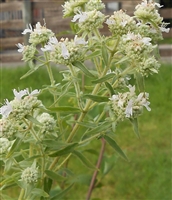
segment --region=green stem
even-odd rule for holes
[[[80,93],[80,87],[78,81],[76,80],[77,78],[76,72],[73,66],[71,65],[69,65],[70,70],[72,75],[74,79],[74,85],[76,93],[76,95],[78,103],[78,107],[79,107],[81,111],[83,110],[82,103],[80,95],[81,91]]]
[[[25,190],[22,188],[20,192],[20,194],[18,200],[23,200],[24,198]]]

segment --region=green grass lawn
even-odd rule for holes
[[[143,115],[139,118],[139,124],[141,136],[139,140],[134,134],[132,128],[129,122],[125,121],[117,126],[116,139],[120,146],[126,153],[129,158],[130,162],[127,162],[117,157],[117,162],[113,169],[101,182],[101,187],[95,188],[92,195],[92,200],[100,199],[101,200],[171,200],[172,196],[171,185],[172,187],[171,160],[171,144],[172,102],[171,89],[172,79],[171,74],[172,66],[168,64],[163,64],[158,75],[150,76],[146,81],[146,92],[150,92],[151,112],[145,111]],[[0,102],[3,103],[3,99],[8,98],[10,101],[13,97],[12,88],[18,88],[23,89],[27,87],[32,87],[32,89],[41,88],[42,84],[49,84],[49,80],[44,69],[40,70],[26,79],[20,80],[18,79],[28,70],[27,66],[22,68],[16,68],[12,69],[6,68],[1,69],[0,74]],[[88,187],[87,184],[82,183],[81,185],[76,185],[71,190],[65,200],[84,200],[87,192]],[[79,162],[74,160],[74,163],[69,163],[75,172],[76,174],[83,173],[87,173],[87,169],[83,168],[82,167]],[[40,96],[45,103],[49,104],[53,100],[48,96]],[[95,147],[96,151],[100,147],[99,140],[92,142],[90,145]],[[105,154],[116,155],[112,149],[108,145]],[[57,81],[61,79],[58,71],[54,68],[54,74]],[[90,154],[87,155],[94,161],[96,161],[94,157]]]

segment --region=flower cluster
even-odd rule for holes
[[[55,120],[50,114],[46,113],[43,113],[37,117],[37,120],[42,124],[41,129],[41,133],[49,133],[54,131],[56,126],[56,122]]]
[[[85,11],[88,12],[86,11],[96,10],[94,9],[99,10],[101,10],[106,7],[105,6],[102,2],[101,0],[81,0],[83,1],[77,0],[69,0],[71,1],[66,1],[64,5],[61,6],[64,8],[63,12],[63,16],[66,17],[73,16],[79,11]]]
[[[161,17],[160,16],[156,8],[156,7],[161,8],[162,6],[158,3],[154,3],[153,0],[142,0],[144,1],[140,4],[139,4],[135,7],[136,11],[134,13],[137,18],[141,20],[142,20],[143,23],[148,23],[146,22],[152,23],[156,25],[162,24],[161,23],[163,18]]]
[[[37,182],[38,178],[38,168],[36,168],[36,167],[32,165],[31,167],[27,167],[22,173],[21,178],[21,180],[27,183],[28,184]]]
[[[12,136],[17,132],[18,127],[16,123],[16,121],[5,118],[1,118],[3,119],[0,119],[0,137],[10,138]]]
[[[64,64],[68,65],[73,62],[77,60],[83,60],[85,53],[85,48],[87,44],[87,43],[84,39],[76,37],[78,36],[76,35],[74,39],[74,40],[69,41],[69,40],[67,37],[66,39],[62,38],[61,39],[59,42],[56,37],[54,37],[50,38],[48,44],[45,45],[44,48],[41,48],[42,51],[49,51],[50,53],[50,60],[53,62],[60,64]]]
[[[132,32],[136,28],[136,24],[135,20],[124,12],[125,11],[120,10],[119,11],[115,11],[113,15],[112,15],[106,20],[106,24],[108,25],[110,31],[113,35],[114,36],[121,36],[128,33],[128,32]]]
[[[37,90],[35,90],[30,93],[28,89],[25,89],[18,92],[16,91],[18,90],[14,89],[13,92],[15,96],[14,100],[13,100],[9,102],[6,98],[6,103],[0,109],[0,113],[3,117],[3,118],[16,119],[22,119],[27,115],[31,114],[34,109],[37,108],[42,105],[41,101],[37,99],[36,95],[40,92]]]
[[[124,120],[126,118],[135,118],[139,116],[142,112],[144,106],[149,111],[151,110],[149,106],[150,102],[148,101],[149,95],[148,93],[141,93],[137,96],[135,92],[135,86],[132,87],[130,84],[128,87],[129,88],[129,92],[114,94],[110,99],[112,104],[112,108],[115,115],[118,121],[120,120]]]
[[[156,45],[152,45],[151,40],[151,38],[147,37],[143,37],[138,33],[139,34],[129,33],[128,34],[123,36],[122,39],[120,48],[122,53],[129,59],[131,60],[132,64],[133,65],[130,74],[131,72],[133,73],[136,71],[135,70],[144,76],[148,76],[150,72],[151,73],[157,73],[160,65],[157,61],[153,55],[151,58],[151,55],[153,51],[157,46]]]
[[[16,45],[19,49],[18,48],[18,52],[21,52],[23,55],[22,61],[23,60],[26,62],[34,59],[34,57],[37,52],[37,50],[35,46],[33,45],[29,45],[31,46],[27,45],[25,46],[19,43]]]
[[[88,0],[81,0],[83,1],[77,0],[69,0],[71,1],[66,1],[64,5],[62,5],[63,9],[63,16],[66,17],[72,16],[79,10],[84,6],[84,4],[88,2]]]
[[[155,8],[161,8],[162,6],[158,3],[156,3],[152,0],[143,0],[143,2],[135,7],[136,10],[135,10],[134,14],[137,18],[139,20],[144,24],[148,25],[153,33],[158,37],[158,34],[159,36],[161,32],[169,32],[169,28],[167,28],[165,27],[169,24],[163,22],[163,19],[158,12],[159,11]],[[161,38],[162,40],[162,35]]]
[[[33,30],[32,27],[33,26],[29,25],[30,26],[21,33],[24,34],[30,33],[29,43],[30,43],[36,46],[38,44],[46,43],[49,39],[49,38],[54,36],[54,34],[51,30],[46,28],[45,26],[41,26],[40,22],[38,22],[35,26],[35,27]]]
[[[13,143],[6,138],[0,138],[0,155],[5,154],[3,153],[7,153],[10,148],[12,144]]]
[[[97,28],[101,28],[103,27],[102,25],[105,19],[105,15],[99,11],[98,12],[95,8],[94,10],[88,11],[86,12],[78,11],[78,13],[73,17],[72,22],[76,22],[78,19],[78,25],[80,29],[80,31],[84,31],[89,32]]]

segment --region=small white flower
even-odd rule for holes
[[[16,89],[13,89],[13,93],[14,93],[16,99],[21,100],[22,97],[27,94],[27,90],[25,89],[26,90],[22,90],[18,92],[17,91]]]
[[[125,27],[128,22],[126,21],[128,20],[124,21],[124,19],[121,23],[122,27]]]
[[[105,23],[108,25],[110,25],[115,24],[115,20],[111,19],[107,19]]]
[[[20,53],[24,51],[25,47],[25,46],[20,43],[16,44],[16,45],[19,49],[18,48],[18,52],[20,52]]]
[[[85,21],[88,17],[87,13],[85,12],[83,12],[79,11],[79,14],[76,14],[71,21],[74,22],[76,22],[78,19],[80,24],[81,23]]]
[[[9,116],[9,115],[12,111],[13,110],[11,105],[9,101],[8,100],[7,98],[5,102],[6,104],[7,105],[3,105],[0,109],[0,113],[4,118],[5,116],[5,118]]]
[[[131,98],[131,101],[130,99],[128,103],[125,111],[126,117],[131,117],[133,114],[133,101]]]
[[[56,37],[52,37],[49,39],[49,43],[57,45],[58,43],[58,41]]]
[[[24,33],[24,35],[28,33],[32,33],[33,32],[31,24],[29,24],[28,28],[26,28],[22,33],[23,35]]]
[[[39,94],[40,91],[37,89],[36,89],[31,92],[30,93],[28,89],[26,89],[26,91],[28,95],[29,96],[33,96]]]
[[[69,59],[70,55],[68,50],[65,44],[63,43],[61,43],[62,52],[61,52],[64,59]]]
[[[40,49],[43,51],[55,51],[55,45],[58,45],[58,41],[56,37],[51,37],[49,40],[48,44],[44,46],[45,47]]]
[[[147,37],[143,37],[142,41],[144,44],[149,46],[150,44],[151,46],[150,40],[151,42],[151,38]]]
[[[77,35],[75,35],[74,40],[75,45],[85,45],[89,42],[87,42],[82,38],[78,38]]]

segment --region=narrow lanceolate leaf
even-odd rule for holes
[[[138,87],[138,88],[140,92],[144,92],[145,90],[144,78],[141,74],[137,73],[135,75]]]
[[[94,58],[100,55],[101,54],[100,50],[96,50],[98,51],[95,51],[89,54],[84,58],[87,60],[89,60]]]
[[[97,79],[91,82],[94,83],[102,83],[111,79],[112,78],[114,78],[114,74],[113,73],[109,73],[111,74],[108,74],[99,79]]]
[[[99,133],[103,132],[104,131],[109,130],[107,129],[111,127],[111,124],[109,122],[105,122],[103,123],[95,128],[94,128],[87,132],[85,134],[82,138],[82,140],[85,140],[87,138],[91,137],[91,136],[96,134]]]
[[[23,75],[20,79],[23,79],[27,77],[36,71],[36,70],[45,65],[45,64],[46,63],[42,64],[36,67],[33,66],[27,73]]]
[[[110,137],[106,135],[104,135],[104,138],[110,146],[114,148],[117,153],[123,158],[128,161],[128,159],[124,152],[122,150],[118,145],[115,140]]]
[[[96,95],[92,95],[86,94],[88,95],[84,95],[83,98],[90,99],[93,101],[98,102],[108,102],[109,100],[109,98],[107,97]]]
[[[140,138],[140,135],[138,126],[138,122],[137,118],[133,118],[135,119],[130,119],[131,124],[132,123],[134,131],[137,137]]]
[[[42,126],[42,124],[35,118],[30,115],[28,115],[24,117],[33,123],[37,125]]]
[[[78,68],[87,76],[91,77],[95,77],[86,67],[84,64],[78,61],[76,61],[72,63],[72,65]]]
[[[73,154],[87,167],[91,169],[95,170],[95,166],[81,153],[75,150],[71,153]]]
[[[49,194],[48,194],[43,190],[39,188],[35,188],[32,190],[32,194],[36,196],[34,197],[49,197]]]
[[[67,106],[56,106],[58,107],[54,107],[46,108],[50,111],[55,112],[61,112],[70,113],[74,113],[81,112],[79,108]]]
[[[60,192],[54,196],[49,199],[51,200],[59,200],[65,195],[66,195],[67,192],[71,189],[74,184],[69,185],[65,190],[64,190]]]
[[[74,148],[79,144],[77,143],[72,143],[70,144],[69,144],[65,147],[49,155],[51,157],[55,157],[65,155],[73,152]]]
[[[102,57],[104,62],[107,67],[108,65],[108,54],[109,56],[108,51],[105,44],[103,44],[101,49],[102,51]]]
[[[112,86],[110,86],[112,85],[107,82],[105,82],[105,84],[111,95],[111,97],[114,93],[114,90]]]
[[[6,156],[6,158],[9,158],[19,146],[21,143],[23,138],[16,138],[11,148],[10,149],[10,150]]]
[[[46,175],[52,179],[53,180],[58,181],[56,182],[63,181],[66,179],[66,178],[62,176],[61,176],[54,172],[50,170],[45,170]]]

